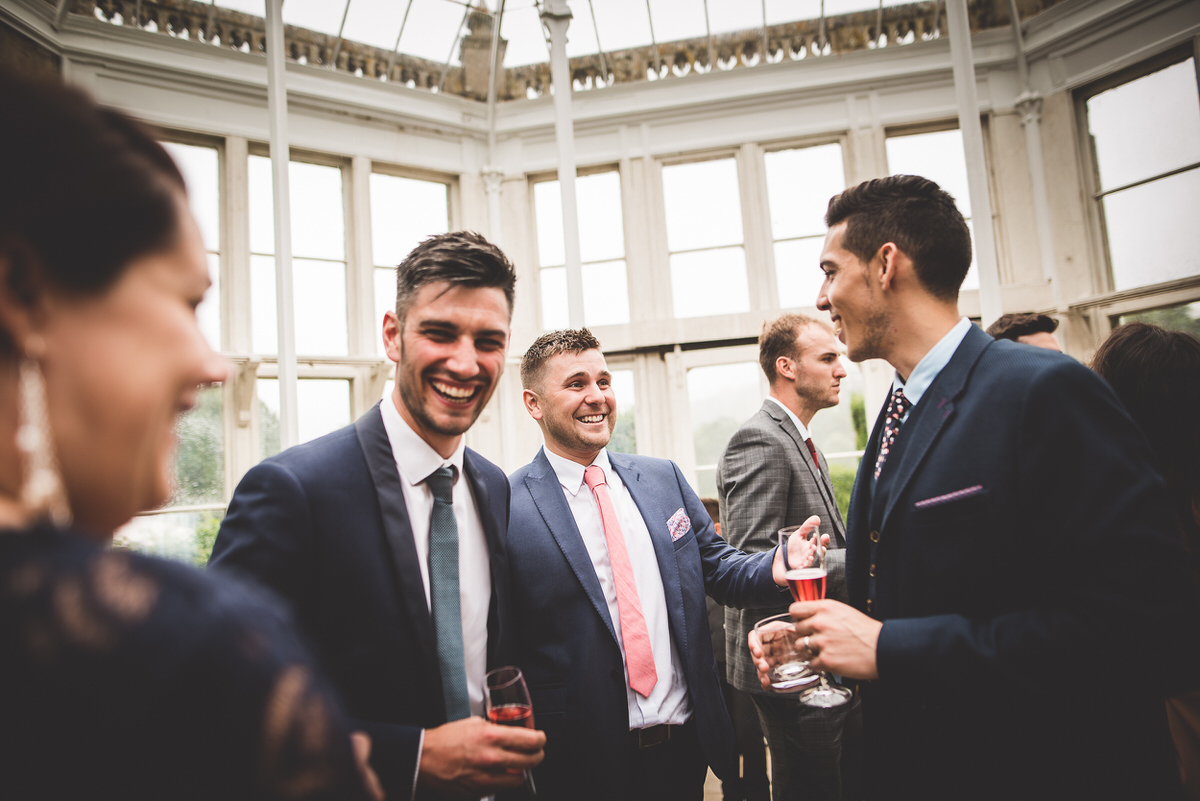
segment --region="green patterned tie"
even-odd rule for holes
[[[454,469],[445,465],[432,473],[425,481],[433,495],[434,501],[430,525],[429,572],[432,614],[436,635],[447,721],[459,720],[471,716],[464,663],[459,584],[458,531],[452,503]]]

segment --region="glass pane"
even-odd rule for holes
[[[219,190],[218,153],[214,148],[163,142],[163,146],[175,161],[184,177],[187,187],[189,204],[198,224],[206,249],[213,252],[220,251]]]
[[[624,260],[582,265],[582,278],[584,301],[584,325],[591,326],[622,324],[630,321],[626,266]],[[569,327],[565,267],[550,267],[539,270],[543,327],[545,331]]]
[[[965,154],[960,129],[891,137],[886,138],[886,152],[890,174],[907,174],[923,176],[933,181],[955,198],[959,209],[966,218],[972,217]]]
[[[824,217],[830,198],[846,188],[840,144],[830,144],[821,146],[769,152],[764,155],[773,238],[778,240],[825,234]]]
[[[560,184],[556,180],[538,182],[533,185],[537,234],[538,256],[541,265],[565,265],[565,249],[563,233]]]
[[[624,259],[615,261],[582,265],[582,280],[584,299],[584,312],[585,324],[591,326],[622,324],[630,322],[626,266]]]
[[[744,249],[737,247],[671,255],[670,264],[675,317],[682,318],[749,311],[750,306]]]
[[[1088,125],[1093,140],[1102,189],[1111,189],[1200,161],[1200,99],[1198,95],[1194,59],[1184,61],[1098,94],[1087,101]]]
[[[197,309],[197,320],[201,330],[210,346],[217,351],[221,350],[220,258],[217,253],[209,253],[208,260],[209,273],[212,284],[205,294],[204,299]]]
[[[382,334],[383,319],[387,311],[395,311],[396,277],[396,269],[388,267],[376,267],[374,271],[374,307],[375,311],[374,328],[375,345],[377,354],[382,357],[386,356]]]
[[[177,512],[136,517],[117,531],[113,539],[113,547],[137,551],[192,564],[198,568],[206,565],[224,514],[222,509],[186,512]]]
[[[623,228],[619,172],[611,171],[579,177],[576,184],[581,259],[584,263],[624,258]],[[563,237],[560,183],[555,180],[535,183],[534,192],[540,264],[544,267],[565,264]]]
[[[345,264],[295,258],[293,262],[293,285],[296,353],[300,355],[321,356],[348,355],[348,333],[346,303]],[[269,354],[278,353],[277,319],[274,258],[266,256],[251,256],[252,325],[253,347],[257,353]]]
[[[1191,233],[1200,214],[1200,168],[1105,196],[1102,202],[1111,259],[1114,289],[1121,290],[1200,274],[1200,255],[1196,251]]]
[[[569,327],[569,315],[567,304],[566,267],[552,267],[539,270],[539,281],[541,294],[542,328],[547,331],[563,329]],[[585,317],[586,315],[586,296],[585,298]]]
[[[342,172],[340,168],[292,161],[289,165],[289,187],[293,257],[341,260],[345,258],[345,244],[342,193]],[[249,159],[250,229],[251,251],[257,254],[271,254],[275,252],[274,239],[273,195],[270,158],[250,155]]]
[[[613,391],[616,397],[617,409],[617,422],[608,449],[623,453],[637,453],[635,415],[636,401],[633,370],[627,369],[611,369]]]
[[[297,382],[298,421],[299,442],[303,443],[332,432],[351,422],[350,381],[342,379],[302,379]],[[280,396],[278,379],[260,378],[257,383],[259,422],[259,437],[262,459],[280,451],[279,425]]]
[[[376,266],[396,267],[419,242],[431,235],[446,233],[449,229],[449,188],[446,184],[372,173],[369,180],[370,190],[373,261]]]
[[[1119,325],[1135,321],[1148,323],[1172,330],[1185,331],[1200,339],[1200,301],[1193,302],[1164,307],[1134,314],[1124,315],[1119,318]]]
[[[934,181],[943,189],[954,197],[958,208],[964,216],[971,231],[972,244],[975,243],[964,148],[960,129],[928,133],[888,137],[885,142],[890,174],[906,174],[919,175]],[[978,274],[973,251],[972,261],[961,288],[965,290],[979,289]]]
[[[687,386],[697,473],[697,493],[702,497],[716,497],[714,468],[733,434],[761,405],[763,397],[760,380],[761,371],[756,361],[692,368],[687,373]]]
[[[175,458],[176,488],[168,504],[174,506],[224,502],[224,465],[223,391],[220,386],[206,388],[199,393],[195,407],[180,417],[176,427],[178,446]]]
[[[815,307],[824,276],[819,266],[824,243],[824,235],[775,243],[774,250],[780,304],[782,308]]]
[[[582,262],[610,261],[623,258],[625,254],[623,235],[622,200],[619,174],[615,171],[584,176],[576,180],[581,257]]]
[[[711,161],[665,166],[662,171],[668,245],[670,252],[743,243],[743,237],[737,167],[733,158]]]
[[[583,265],[583,325],[621,325],[629,322],[629,284],[626,280],[625,260]],[[546,267],[539,272],[541,287],[541,317],[542,329],[549,331],[564,329],[570,325],[566,303],[566,267]]]

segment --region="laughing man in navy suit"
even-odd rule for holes
[[[515,272],[503,253],[476,233],[454,232],[425,239],[397,269],[397,310],[387,312],[381,326],[388,358],[397,363],[394,393],[346,428],[263,461],[247,473],[234,494],[214,546],[211,568],[239,572],[267,585],[288,601],[359,727],[372,737],[371,761],[390,799],[476,799],[522,783],[521,771],[539,761],[542,733],[487,724],[481,717],[484,671],[511,661],[505,648],[509,624],[508,570],[504,547],[509,491],[503,471],[463,444],[463,435],[483,410],[503,372],[514,297]]]
[[[938,799],[1171,798],[1180,792],[1166,727],[1163,698],[1200,681],[1194,638],[1178,634],[1200,630],[1194,592],[1162,482],[1152,469],[1144,439],[1108,387],[1086,368],[1062,353],[991,338],[959,314],[956,297],[971,260],[969,230],[951,197],[924,177],[891,176],[851,188],[829,202],[818,307],[828,310],[852,361],[883,357],[896,369],[892,399],[880,415],[863,457],[850,504],[846,564],[849,605],[830,600],[791,605],[818,669],[865,681],[862,691],[869,797]]]
[[[517,661],[523,668],[531,691],[536,722],[547,734],[546,759],[534,774],[542,799],[623,801],[702,798],[708,764],[722,778],[733,774],[733,734],[718,682],[705,601],[706,590],[719,603],[764,606],[778,605],[784,587],[782,557],[772,551],[749,555],[730,547],[717,535],[707,512],[672,461],[606,451],[616,420],[615,398],[600,344],[586,329],[552,332],[535,341],[522,360],[521,374],[525,407],[541,427],[546,444],[531,464],[513,473],[509,547]],[[789,550],[795,560],[804,558],[798,536]]]

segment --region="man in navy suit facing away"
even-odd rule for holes
[[[546,759],[534,772],[540,797],[576,801],[701,800],[708,765],[721,779],[733,775],[734,737],[718,680],[705,598],[706,592],[722,603],[772,607],[786,594],[782,556],[774,549],[751,555],[735,550],[717,535],[708,513],[673,461],[607,451],[617,412],[610,374],[598,341],[585,329],[551,332],[538,339],[524,355],[521,370],[524,405],[542,429],[545,444],[532,463],[513,473],[509,547],[516,657],[528,680],[537,726],[546,732]],[[795,535],[789,550],[798,565],[805,555]]]
[[[831,600],[791,605],[800,637],[814,656],[813,667],[861,681],[869,798],[1168,798],[1180,795],[1162,699],[1200,682],[1195,633],[1200,630],[1194,591],[1161,481],[1150,466],[1146,443],[1107,385],[1090,371],[1061,353],[991,338],[958,314],[957,293],[971,261],[970,233],[952,198],[924,177],[896,176],[866,182],[830,200],[818,308],[828,310],[852,361],[883,357],[896,369],[892,397],[879,416],[863,457],[850,504],[846,566],[850,606]]]

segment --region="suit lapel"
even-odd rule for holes
[[[378,404],[356,421],[356,432],[375,487],[383,528],[385,548],[391,559],[397,583],[396,590],[402,612],[412,624],[424,646],[420,657],[425,663],[425,674],[438,683],[437,691],[440,696],[440,667],[437,662],[435,640],[431,617],[426,600],[417,552],[395,460]]]
[[[809,471],[825,502],[827,509],[837,510],[836,498],[828,472],[828,465],[814,465],[806,443],[799,430],[788,414],[773,401],[767,399],[761,409],[775,421],[794,443],[801,461]],[[835,513],[831,522],[833,530],[833,543],[844,547],[845,541],[844,523],[840,520],[840,513]]]
[[[601,586],[590,557],[556,474],[546,457],[540,449],[531,469],[526,475],[525,484],[547,528],[563,554],[589,600],[604,622],[615,643],[616,633]]]
[[[913,412],[913,418],[901,428],[896,442],[903,447],[896,456],[899,462],[893,465],[885,462],[885,468],[890,474],[888,490],[883,494],[886,503],[881,520],[881,526],[885,525],[895,506],[941,431],[953,416],[955,400],[963,391],[973,367],[992,339],[972,325],[950,360],[934,380]]]

